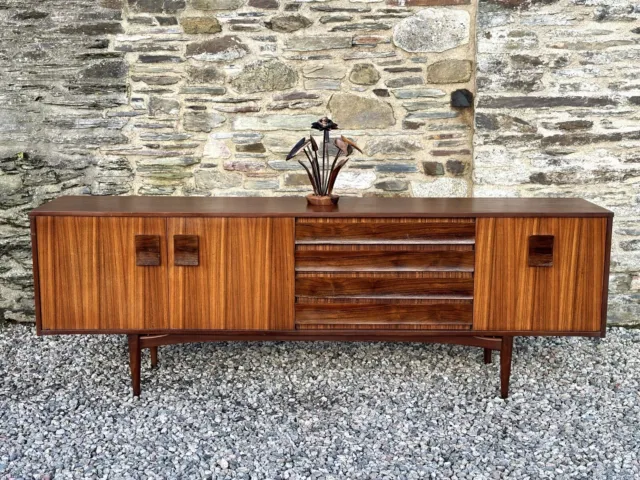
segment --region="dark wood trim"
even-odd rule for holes
[[[219,337],[225,335],[237,339],[251,341],[278,341],[287,339],[294,340],[298,337],[307,337],[311,341],[326,339],[340,341],[339,337],[347,337],[355,341],[366,336],[382,341],[393,341],[402,335],[419,339],[423,337],[438,336],[508,336],[564,336],[601,337],[601,331],[584,332],[580,331],[509,331],[451,330],[409,330],[384,331],[348,330],[315,331],[314,332],[293,330],[285,331],[217,330],[159,329],[135,330],[93,329],[95,330],[42,330],[41,335],[92,334],[127,334],[150,335],[178,335],[182,334],[197,336],[214,335]]]
[[[501,398],[506,399],[508,396],[511,371],[513,344],[514,336],[506,336],[502,338],[502,347],[500,351],[500,366]]]
[[[139,196],[135,197],[119,196],[63,196],[45,204],[30,212],[30,216],[129,216],[144,217],[151,216],[174,217],[310,217],[413,218],[544,217],[609,217],[614,213],[580,198],[412,198],[406,197],[384,198],[369,197],[365,198],[343,197],[335,208],[309,206],[305,197],[161,197]]]
[[[40,291],[40,285],[39,272],[38,257],[37,230],[36,219],[33,217],[30,218],[30,226],[32,250],[32,260],[34,284],[35,317],[36,321],[36,333],[38,336],[42,335],[42,321],[41,314]]]
[[[140,335],[128,335],[128,341],[130,361],[130,368],[133,392],[133,396],[140,396],[141,390],[141,352]]]
[[[613,220],[613,216],[610,216],[607,220],[607,230],[605,244],[605,262],[603,274],[602,306],[601,321],[601,326],[600,337],[603,338],[606,336],[608,305],[609,282],[611,254],[612,240]]]
[[[148,335],[140,336],[140,348],[147,348],[176,344],[236,341],[244,341],[251,340],[260,341],[265,339],[254,335],[192,335],[174,334],[172,335]],[[472,336],[444,335],[440,334],[418,338],[414,335],[405,333],[404,335],[395,337],[393,341],[408,343],[412,342],[421,343],[440,343],[480,347],[493,350],[501,350],[502,339],[479,336]],[[275,333],[271,336],[273,341],[289,340],[306,341],[353,341],[351,337],[317,334],[310,335],[304,334],[293,337]],[[376,335],[360,335],[358,340],[364,342],[371,342],[380,341]]]

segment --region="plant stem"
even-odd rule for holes
[[[328,151],[330,138],[329,137],[329,130],[325,130],[323,140],[323,188],[324,192],[323,195],[327,195],[328,185],[328,176],[326,172],[326,166],[325,161],[328,162]],[[326,184],[325,182],[326,179]]]

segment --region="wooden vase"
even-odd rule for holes
[[[338,202],[340,197],[337,195],[332,194],[332,195],[321,196],[312,194],[310,194],[306,197],[309,204],[317,206],[335,206]]]

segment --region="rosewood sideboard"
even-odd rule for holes
[[[179,343],[236,340],[311,340],[437,342],[482,347],[487,364],[494,349],[500,352],[501,397],[507,398],[514,336],[563,335],[598,337],[605,336],[612,212],[580,199],[493,199],[343,198],[336,207],[310,207],[304,198],[61,197],[31,211],[31,225],[38,334],[128,334],[133,393],[140,395],[141,349],[150,348],[152,367],[157,365],[157,346]]]

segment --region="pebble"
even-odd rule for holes
[[[279,342],[190,344],[160,347],[158,370],[150,370],[148,353],[143,354],[142,397],[132,397],[125,336],[36,336],[32,326],[13,324],[0,326],[0,479],[152,478],[341,479],[414,479],[425,478],[498,479],[553,478],[640,479],[640,331],[612,328],[601,342],[583,338],[516,338],[510,399],[499,399],[498,354],[491,365],[483,365],[481,349],[449,345],[370,343],[283,343]]]

